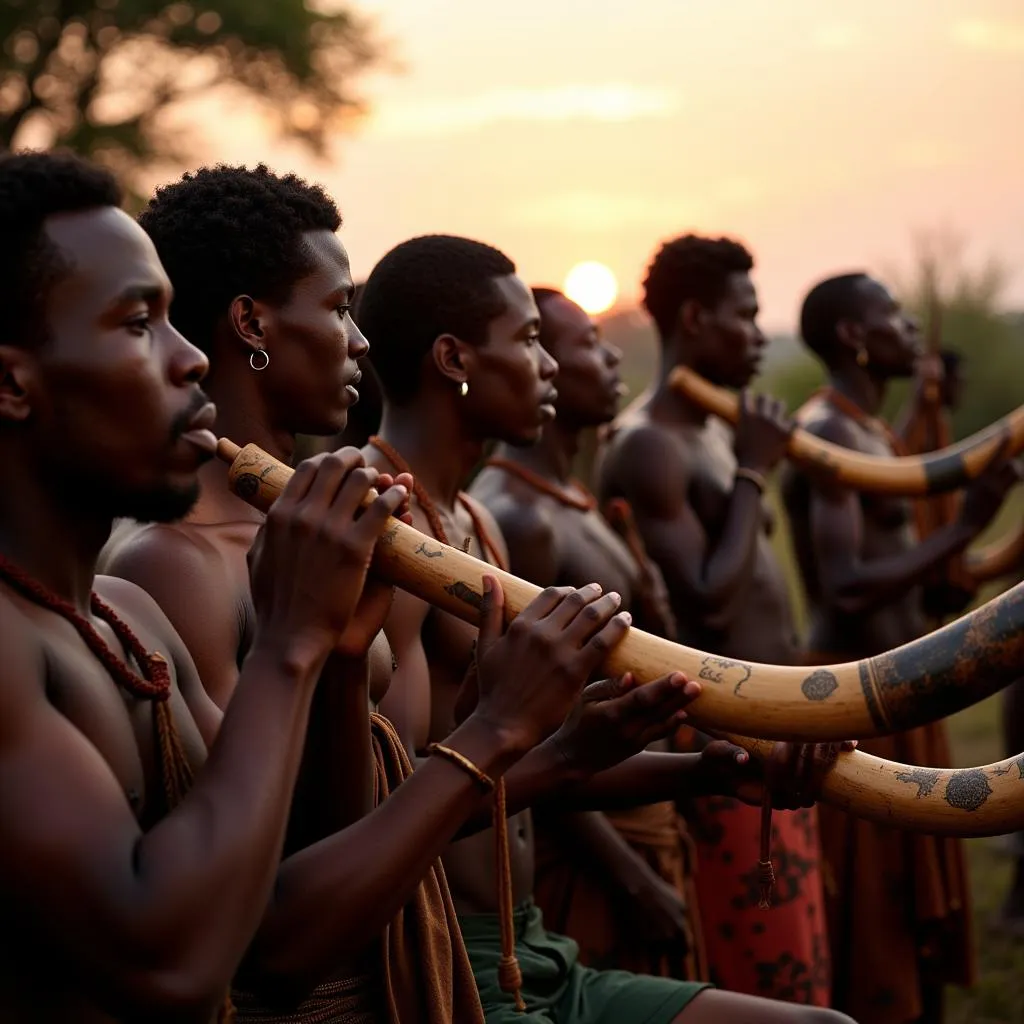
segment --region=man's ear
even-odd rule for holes
[[[684,302],[680,308],[677,320],[678,330],[683,337],[692,336],[699,333],[707,316],[707,309],[694,299],[689,299]]]
[[[264,304],[247,295],[239,295],[231,303],[229,309],[229,321],[233,332],[237,339],[242,342],[251,353],[266,349],[266,336],[270,311]]]
[[[458,390],[464,382],[468,384],[471,366],[473,362],[472,347],[452,334],[442,334],[435,339],[431,350],[434,363],[440,374],[452,382],[454,389]]]
[[[840,345],[854,353],[863,348],[865,332],[862,324],[845,318],[836,324],[835,331],[836,338]]]
[[[28,349],[15,346],[0,346],[0,419],[21,422],[27,420],[31,413],[31,394],[38,377],[36,360]]]

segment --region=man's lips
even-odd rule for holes
[[[199,409],[189,422],[188,427],[180,437],[201,450],[212,454],[216,452],[217,439],[213,431],[216,421],[217,412],[215,404],[211,402]]]

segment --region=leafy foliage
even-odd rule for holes
[[[202,0],[166,3],[159,0],[0,0],[0,148],[17,148],[26,137],[66,147],[101,160],[126,174],[159,160],[179,162],[187,158],[187,131],[172,131],[164,115],[181,102],[228,89],[255,101],[282,136],[299,140],[318,153],[339,121],[361,111],[359,100],[348,91],[353,78],[379,56],[368,25],[347,10],[315,10],[310,0]]]

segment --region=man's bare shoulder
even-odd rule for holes
[[[98,575],[94,582],[94,592],[135,630],[159,641],[172,651],[177,651],[182,640],[158,602],[143,588],[130,580],[115,575]]]
[[[108,545],[100,564],[100,570],[105,574],[139,582],[148,589],[148,582],[167,574],[189,587],[216,578],[222,586],[225,570],[240,558],[243,564],[247,546],[232,534],[238,532],[237,527],[230,533],[208,527],[200,527],[185,523],[170,524],[144,524],[121,536],[116,546]]]
[[[553,530],[551,500],[524,481],[512,476],[497,468],[485,468],[474,482],[468,494],[476,509],[481,510],[481,520],[485,514],[492,520],[507,543],[515,537],[549,538]]]
[[[870,450],[869,435],[867,431],[850,417],[825,401],[817,401],[809,404],[799,418],[799,426],[808,433],[830,443],[854,450]]]
[[[557,515],[560,510],[551,500],[533,491],[529,494],[508,489],[496,496],[492,494],[485,508],[494,521],[508,551],[513,565],[517,564],[523,555],[544,552],[548,560],[552,558],[556,547],[557,531]]]
[[[619,427],[609,437],[602,458],[602,482],[604,491],[621,489],[628,492],[641,483],[644,490],[659,486],[677,487],[680,477],[686,476],[692,464],[694,453],[686,437],[646,417],[639,417]]]

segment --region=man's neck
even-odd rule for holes
[[[20,473],[15,467],[12,476],[18,480],[18,487],[9,491],[0,506],[0,553],[39,584],[68,601],[84,614],[88,614],[99,554],[110,535],[114,517],[105,515],[89,516],[87,501],[62,500],[41,486],[38,480],[24,467]]]
[[[582,429],[557,419],[545,427],[539,443],[526,447],[514,447],[507,444],[500,445],[496,453],[500,457],[516,463],[532,470],[544,478],[557,483],[568,483],[574,462],[580,447]]]
[[[680,366],[692,367],[685,354],[674,347],[662,343],[658,373],[648,405],[652,418],[685,426],[702,426],[707,422],[708,412],[671,386],[670,377],[673,370]]]
[[[870,416],[877,416],[885,399],[887,381],[873,376],[862,367],[839,367],[829,372],[829,385],[837,392],[852,402]]]
[[[382,420],[378,435],[397,452],[409,467],[417,482],[440,507],[450,510],[454,507],[460,492],[473,469],[484,455],[484,440],[469,435],[455,411],[445,402],[415,403],[399,408],[385,402]]]

